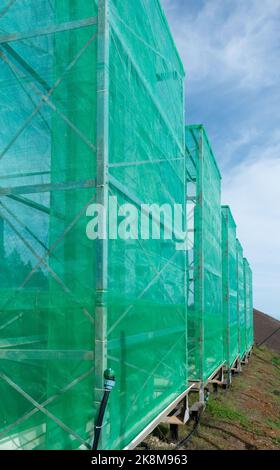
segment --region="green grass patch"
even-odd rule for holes
[[[275,421],[271,419],[267,419],[265,423],[271,427],[276,430],[280,430],[280,420]]]
[[[273,355],[271,361],[273,365],[279,368],[280,368],[280,356],[278,355]]]
[[[249,422],[246,416],[229,405],[220,402],[216,400],[210,399],[207,408],[210,414],[214,417],[229,421],[238,423],[247,428],[249,426]]]
[[[280,438],[276,438],[278,437],[272,439],[275,445],[276,445],[280,447]]]

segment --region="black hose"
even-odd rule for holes
[[[200,414],[196,416],[193,428],[187,436],[183,439],[176,445],[175,449],[177,449],[183,445],[184,445],[188,442],[189,442],[192,437],[196,431],[200,423],[201,414]]]
[[[152,450],[147,443],[143,442],[140,444],[140,447],[142,447],[146,450]]]
[[[195,415],[194,424],[193,428],[187,436],[179,442],[175,448],[176,449],[189,442],[195,433],[199,426],[202,414],[204,410],[204,409]],[[209,400],[210,395],[210,391],[208,387],[205,387],[204,390],[204,396],[205,402],[206,404]]]
[[[95,427],[94,440],[92,448],[92,450],[97,450],[101,432],[105,412],[110,392],[109,390],[105,390],[101,403],[98,416]]]
[[[98,450],[98,446],[103,425],[103,421],[108,401],[110,393],[114,387],[115,383],[115,374],[113,370],[111,369],[107,369],[104,373],[104,392],[102,400],[100,406],[97,420],[95,425],[94,440],[92,447],[92,450]]]

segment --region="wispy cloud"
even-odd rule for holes
[[[193,1],[170,2],[169,0],[162,0],[171,21],[172,26],[186,69],[189,80],[205,86],[205,79],[210,87],[212,82],[216,85],[228,82],[235,82],[235,87],[254,89],[273,85],[279,78],[279,60],[277,56],[279,52],[280,32],[279,24],[280,4],[279,0],[217,0],[198,2],[202,6],[195,9]]]
[[[224,177],[223,186],[223,201],[231,206],[239,229],[239,236],[254,270],[255,305],[271,314],[280,318],[280,298],[279,294],[280,278],[280,183],[280,114],[279,110],[280,98],[280,0],[162,0],[172,30],[187,73],[186,85],[187,93],[186,110],[187,122],[204,123]]]
[[[243,162],[236,168],[233,173],[224,178],[223,187],[223,203],[230,204],[238,225],[238,235],[243,244],[245,252],[251,263],[254,273],[254,298],[256,307],[280,318],[279,303],[280,269],[280,254],[279,245],[280,223],[280,187],[279,183],[280,167],[280,155],[275,155],[272,146],[271,151],[271,157],[268,157],[269,148],[267,151],[267,158],[256,161]]]

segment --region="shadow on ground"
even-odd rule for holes
[[[202,416],[201,423],[196,434],[191,441],[179,449],[205,450],[280,450],[280,355],[270,352],[265,347],[255,349],[248,365],[244,367],[242,373],[234,376],[231,388],[225,391],[220,388],[217,396],[211,395],[206,410]],[[168,427],[162,426],[155,431],[154,435],[148,437],[145,442],[151,449],[174,450],[177,445],[169,441]],[[180,429],[180,440],[189,433],[193,425],[189,425]]]

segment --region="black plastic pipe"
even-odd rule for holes
[[[98,450],[98,446],[100,438],[105,413],[109,397],[110,394],[115,384],[115,375],[112,369],[107,369],[104,373],[104,392],[102,400],[100,406],[97,420],[95,425],[94,440],[92,448],[92,450]]]

